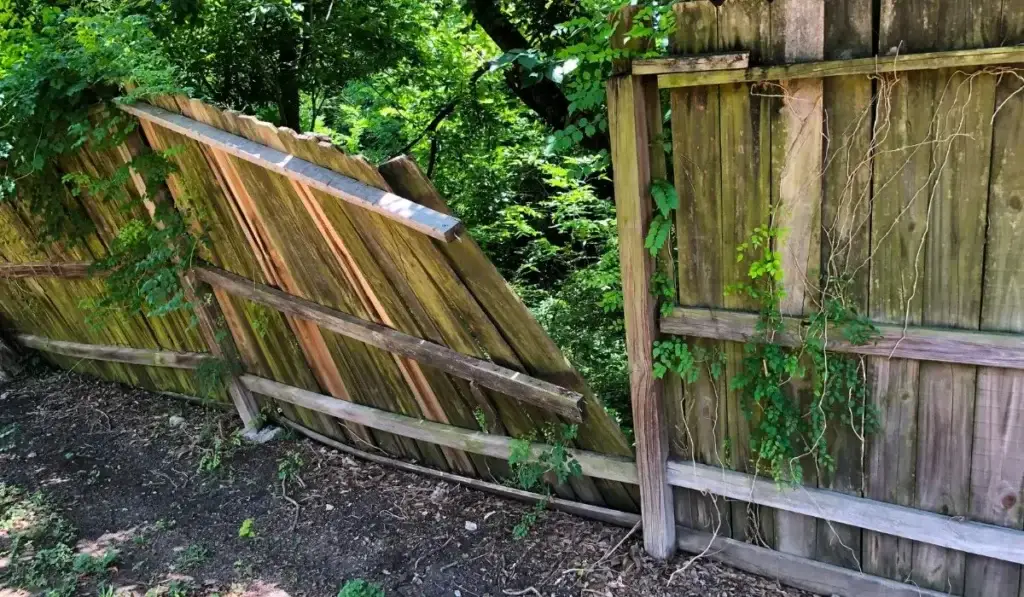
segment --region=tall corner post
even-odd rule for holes
[[[652,347],[658,334],[657,305],[649,287],[656,263],[643,244],[652,219],[651,182],[651,138],[648,125],[649,118],[660,118],[660,113],[652,113],[659,104],[656,78],[627,75],[613,76],[608,83],[608,106],[621,267],[625,305],[626,340],[630,369],[630,382],[645,550],[654,557],[664,559],[674,554],[676,543],[672,490],[667,481],[666,470],[668,443],[667,414],[663,404],[663,383],[654,377]]]

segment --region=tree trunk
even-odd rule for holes
[[[302,127],[300,115],[300,86],[298,65],[299,55],[298,41],[296,33],[292,28],[282,33],[279,49],[279,63],[277,80],[278,94],[278,106],[280,118],[284,125],[298,132],[302,132]]]

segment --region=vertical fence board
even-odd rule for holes
[[[984,275],[984,297],[982,309],[982,329],[1024,332],[1024,267],[1020,257],[1024,251],[1024,172],[1024,95],[1020,94],[1022,83],[1013,76],[1003,78],[998,88],[996,104],[1003,105],[994,122],[987,246]],[[978,374],[971,480],[970,514],[972,519],[1017,528],[1024,526],[1024,508],[1021,503],[1024,492],[1024,372],[980,367]],[[1020,566],[975,556],[967,556],[965,593],[999,597],[1014,597],[1023,591]]]
[[[679,304],[691,306],[723,306],[724,294],[722,271],[721,151],[719,131],[719,91],[717,87],[697,87],[670,90],[674,183],[680,203],[676,216],[677,256]],[[721,451],[727,430],[725,379],[715,380],[704,370],[696,382],[680,389],[676,395],[666,393],[675,456],[718,466],[725,465]],[[678,30],[672,41],[673,51],[688,54],[708,53],[718,48],[717,10],[710,0],[674,4]],[[677,516],[680,525],[731,537],[731,511],[724,499],[685,489],[675,489]],[[720,345],[712,341],[689,338],[687,342],[713,352]]]
[[[821,250],[824,292],[832,292],[831,284],[846,284],[845,294],[859,314],[867,313],[869,297],[869,266],[871,190],[871,158],[873,110],[873,83],[866,77],[831,77],[825,79],[823,85],[826,143],[824,151]],[[827,2],[825,6],[825,59],[848,59],[869,56],[873,53],[872,1],[855,0],[848,2]],[[862,434],[849,427],[834,426],[825,435],[835,458],[835,471],[822,471],[818,486],[843,493],[863,495],[863,469],[866,447]],[[816,559],[836,565],[860,570],[862,532],[859,528],[817,520]]]
[[[661,383],[653,377],[652,348],[657,333],[655,301],[648,289],[654,269],[653,260],[644,246],[644,238],[650,224],[652,208],[650,197],[650,151],[647,124],[648,93],[658,94],[656,82],[627,75],[611,78],[608,83],[609,124],[613,159],[616,165],[615,192],[624,295],[632,298],[625,303],[626,334],[630,365],[630,381],[640,485],[645,549],[655,557],[666,558],[675,551],[675,526],[671,487],[666,483],[665,469],[668,449],[667,430]]]
[[[935,131],[937,142],[933,147],[932,159],[935,188],[929,199],[929,218],[922,289],[924,324],[969,329],[979,326],[981,313],[982,280],[991,139],[990,121],[994,107],[995,78],[984,74],[973,80],[968,74],[945,70],[937,72]],[[917,478],[915,506],[955,516],[967,515],[969,499],[969,481],[977,367],[924,362],[920,367],[920,392]],[[920,586],[959,594],[963,589],[963,554],[919,543],[914,545],[913,578]]]
[[[737,263],[735,256],[737,248],[750,238],[755,228],[768,224],[771,180],[771,99],[751,84],[727,84],[719,87],[720,113],[722,197],[721,201],[722,227],[722,281],[726,285],[747,281],[747,263]],[[770,56],[769,35],[770,21],[769,4],[758,0],[741,0],[724,4],[718,8],[720,51],[750,50],[752,62]],[[752,473],[749,433],[751,423],[743,413],[739,392],[726,388],[726,439],[719,448],[732,469]],[[733,502],[731,506],[732,538],[770,545],[774,542],[774,513],[743,502]],[[744,347],[737,343],[720,343],[726,357],[726,378],[731,379],[740,369]],[[758,309],[749,298],[731,295],[724,298],[724,307],[737,309]]]
[[[873,180],[871,293],[869,314],[873,320],[914,325],[920,323],[922,306],[921,275],[924,235],[927,224],[927,201],[931,190],[929,129],[931,124],[932,77],[913,73],[899,79],[882,79],[874,134],[887,158],[876,161]],[[918,362],[879,357],[869,359],[868,368],[875,403],[880,415],[880,429],[869,438],[867,497],[909,506],[914,496],[917,432]],[[862,564],[866,572],[895,579],[905,579],[911,571],[911,542],[865,531]],[[891,268],[880,264],[898,264],[903,267]]]
[[[819,283],[822,186],[821,176],[823,144],[823,83],[821,79],[806,79],[795,81],[781,81],[775,91],[780,97],[773,102],[771,139],[773,225],[786,233],[779,243],[783,273],[782,283],[786,294],[781,305],[782,314],[799,316],[814,309]],[[820,0],[785,0],[771,4],[772,41],[780,58],[787,63],[822,60],[824,52],[824,2]],[[817,522],[814,518],[777,510],[775,517],[775,545],[781,552],[812,558],[816,552]],[[808,407],[813,400],[811,383],[790,383],[787,389],[792,399]],[[813,486],[817,483],[816,464],[804,458],[804,483]]]

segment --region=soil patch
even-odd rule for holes
[[[670,576],[688,561],[685,555],[663,565],[646,557],[635,535],[617,546],[629,530],[553,512],[546,513],[524,540],[513,539],[511,530],[531,506],[356,459],[294,435],[265,445],[236,444],[232,435],[237,426],[236,416],[134,388],[99,381],[72,373],[47,371],[0,385],[0,483],[44,493],[78,530],[78,548],[98,553],[116,548],[117,560],[105,577],[82,576],[78,594],[112,593],[159,594],[334,596],[345,582],[361,579],[381,585],[388,596],[679,597],[688,596],[747,597],[807,595],[704,559],[694,563],[668,583]],[[3,590],[4,562],[0,553],[0,595],[19,593],[13,586]]]

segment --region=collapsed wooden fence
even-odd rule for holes
[[[1024,597],[1024,269],[1024,69],[1024,4],[1018,1],[828,2],[821,0],[694,0],[673,6],[678,30],[671,42],[672,56],[622,63],[608,90],[638,467],[646,548],[663,557],[679,546],[819,593],[847,595],[946,595]],[[830,339],[827,349],[860,357],[880,429],[860,439],[853,430],[827,432],[837,460],[834,472],[809,470],[798,488],[780,487],[755,465],[741,394],[726,381],[740,370],[744,343],[757,339],[758,303],[725,289],[747,276],[747,264],[736,262],[737,249],[762,225],[787,231],[777,244],[784,272],[784,327],[773,342],[795,347],[826,276],[849,275],[856,309],[877,324],[882,338],[864,345]],[[703,374],[692,384],[654,378],[653,341],[684,335],[690,345],[724,353],[724,376]],[[650,188],[661,178],[672,182],[680,200],[673,222],[675,243],[653,259],[644,244],[655,212]],[[676,282],[676,308],[667,316],[659,315],[651,280],[656,271]]]
[[[290,423],[315,436],[422,462],[438,470],[491,479],[505,474],[512,437],[530,436],[554,421],[579,424],[578,456],[587,475],[557,489],[562,498],[636,512],[635,470],[628,441],[583,381],[451,213],[429,181],[409,158],[398,158],[378,169],[324,142],[182,97],[164,97],[119,108],[138,118],[142,129],[114,150],[86,148],[55,166],[48,176],[22,181],[19,193],[60,193],[68,206],[93,222],[96,232],[78,243],[39,243],[33,216],[8,203],[0,207],[0,298],[6,323],[24,345],[44,351],[61,365],[136,385],[193,395],[200,393],[194,370],[216,359],[236,360],[242,371],[231,375],[224,399],[233,402],[247,427],[261,424],[261,408],[269,407]],[[170,201],[194,228],[210,236],[183,280],[187,293],[193,296],[197,326],[182,312],[150,318],[118,311],[93,324],[87,304],[103,295],[102,281],[89,263],[104,257],[117,232],[133,220],[151,218],[159,201]],[[142,205],[128,214],[89,192],[73,197],[61,182],[62,173],[78,172],[105,179],[147,148],[167,152],[176,169],[162,189],[147,189],[141,175],[133,173],[124,190]]]

